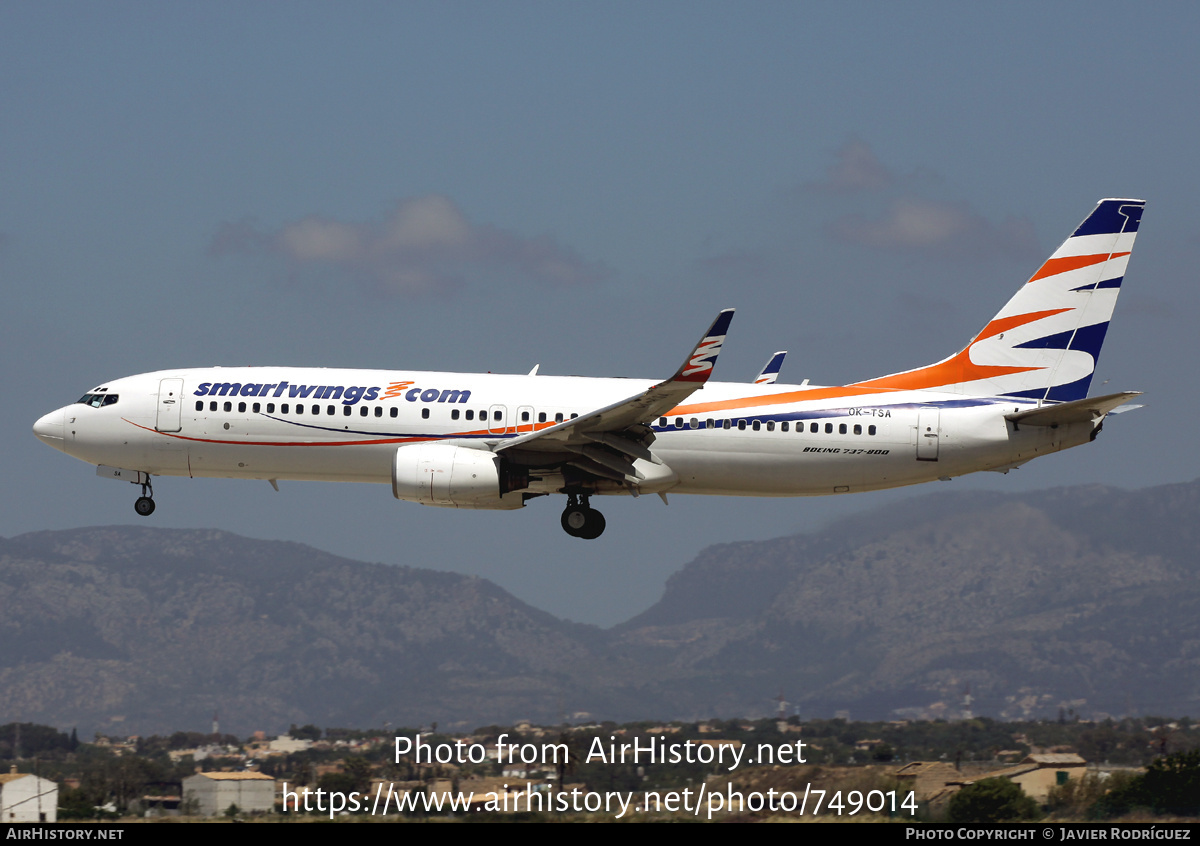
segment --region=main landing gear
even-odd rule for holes
[[[601,513],[589,506],[587,497],[569,493],[567,505],[562,514],[561,519],[562,528],[571,536],[587,539],[595,539],[603,533],[606,525],[605,519]]]
[[[149,475],[147,473],[145,482],[141,484],[142,492],[142,496],[137,499],[134,506],[136,512],[141,516],[146,517],[151,515],[155,509],[155,503],[153,499],[153,493]]]

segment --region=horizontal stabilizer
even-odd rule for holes
[[[1091,423],[1141,394],[1140,392],[1124,392],[1115,394],[1066,402],[1025,411],[1016,412],[1005,415],[1006,419],[1020,425],[1043,426],[1054,426],[1073,423]]]

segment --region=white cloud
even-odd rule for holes
[[[1039,255],[1041,251],[1032,224],[1025,218],[1009,217],[999,223],[992,223],[965,204],[909,196],[894,200],[880,217],[869,218],[859,214],[850,214],[840,217],[828,225],[828,232],[843,242],[890,250],[901,250],[947,256],[1006,255],[1021,258]]]
[[[860,140],[851,139],[835,152],[835,160],[827,167],[825,179],[807,184],[805,189],[838,193],[879,190],[894,184],[898,180],[893,171],[880,162],[870,145]]]
[[[284,258],[295,274],[317,267],[337,270],[380,295],[409,295],[451,291],[460,287],[472,272],[485,271],[523,276],[543,284],[565,286],[595,283],[611,274],[602,263],[587,262],[549,237],[525,238],[492,225],[471,223],[453,201],[439,194],[405,200],[381,223],[347,223],[313,215],[290,223],[273,232],[263,232],[250,222],[225,224],[212,239],[209,251],[215,254],[269,254]]]

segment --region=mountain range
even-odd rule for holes
[[[205,728],[218,713],[223,732],[280,731],[288,725],[460,727],[569,719],[685,719],[768,715],[781,695],[792,712],[825,718],[846,711],[856,719],[985,715],[1003,718],[1053,716],[1064,708],[1084,716],[1197,713],[1200,694],[1200,485],[1199,481],[1132,491],[1093,486],[1014,494],[978,493],[923,496],[845,519],[804,535],[710,547],[670,578],[658,604],[608,630],[560,620],[519,601],[488,580],[429,570],[353,561],[295,543],[253,540],[218,531],[109,527],[40,532],[0,540],[0,721],[19,720],[105,732],[150,734]]]

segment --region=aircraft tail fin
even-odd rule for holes
[[[759,375],[754,380],[754,384],[770,384],[775,383],[778,378],[783,362],[787,354],[787,350],[776,352],[763,368]]]
[[[862,386],[906,390],[928,389],[983,395],[1020,397],[1053,402],[1078,400],[1086,397],[1137,233],[1145,201],[1133,199],[1104,199],[982,330],[962,351],[936,364],[857,384]]]

